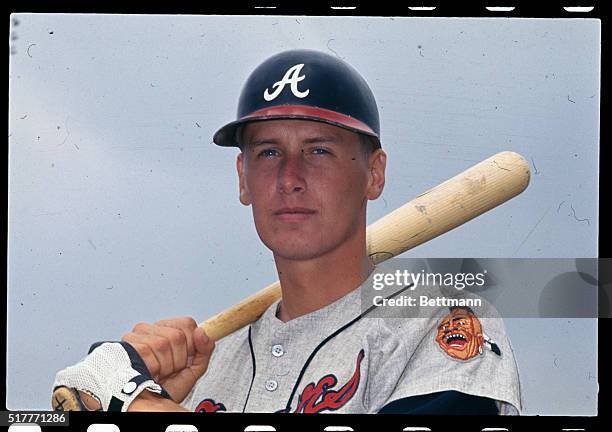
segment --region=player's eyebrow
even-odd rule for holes
[[[252,140],[248,142],[249,146],[254,147],[266,144],[278,144],[279,140],[272,138],[263,138],[265,139],[253,140]]]

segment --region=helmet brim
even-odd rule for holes
[[[238,127],[249,122],[258,121],[289,119],[308,120],[322,122],[349,130],[353,132],[367,135],[373,138],[376,149],[381,147],[380,140],[377,134],[364,123],[352,117],[329,110],[307,106],[291,105],[284,105],[270,108],[256,112],[250,115],[229,123],[218,130],[213,137],[213,142],[219,146],[232,147],[240,147],[236,134]]]

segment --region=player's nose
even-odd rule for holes
[[[292,155],[294,154],[289,154],[284,157],[282,162],[281,162],[278,174],[278,179],[279,191],[285,194],[298,193],[306,190],[306,185],[304,169],[305,168],[303,159],[300,154]]]

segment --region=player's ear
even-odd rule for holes
[[[248,189],[246,181],[244,157],[244,153],[242,151],[237,157],[236,165],[239,178],[239,197],[240,201],[243,205],[247,206],[251,204],[251,198]]]
[[[366,195],[369,200],[375,200],[381,195],[384,188],[385,183],[386,153],[380,148],[378,148],[369,155],[368,160],[368,183]]]

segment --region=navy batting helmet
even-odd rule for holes
[[[379,114],[374,96],[366,81],[352,66],[334,56],[314,50],[299,49],[282,52],[267,59],[254,70],[248,78],[242,89],[239,101],[236,120],[225,125],[214,134],[213,142],[221,146],[239,146],[236,134],[237,128],[246,122],[276,119],[300,119],[320,121],[370,136],[376,148],[380,147],[380,135]]]

